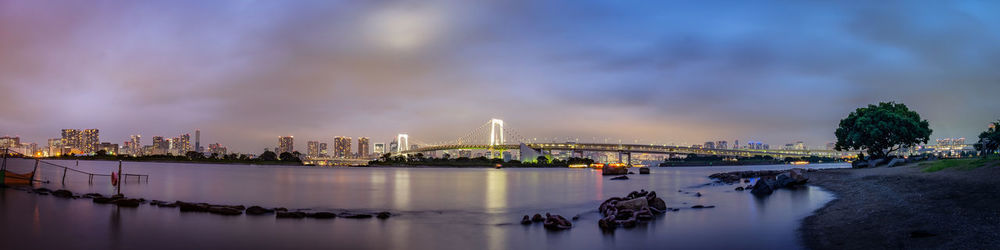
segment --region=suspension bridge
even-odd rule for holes
[[[410,147],[410,136],[406,134],[399,134],[395,142],[397,147],[390,153],[400,155],[450,150],[487,150],[493,159],[507,150],[519,150],[523,158],[527,149],[538,154],[545,154],[554,151],[568,151],[583,158],[585,152],[614,152],[630,157],[632,153],[659,154],[688,154],[711,155],[734,157],[770,156],[775,158],[794,157],[806,157],[813,156],[842,158],[855,156],[858,152],[849,152],[829,150],[796,150],[774,149],[731,149],[649,144],[605,143],[586,142],[588,143],[566,142],[538,143],[534,140],[529,140],[510,127],[505,125],[503,120],[497,119],[491,119],[477,128],[456,139],[450,141],[434,143],[418,143],[419,147]]]

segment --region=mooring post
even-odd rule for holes
[[[89,179],[88,183],[91,184],[92,184],[93,178],[93,174],[87,174],[89,175]]]
[[[121,160],[119,161],[118,172],[119,182],[117,186],[118,193],[120,196],[121,192],[121,187],[123,183],[124,179],[124,176],[122,176],[122,162]]]
[[[35,179],[35,176],[38,168],[39,162],[41,160],[37,159],[36,160],[33,171],[32,172],[31,176],[29,180],[29,185],[32,184]]]
[[[67,174],[68,168],[65,168],[64,166],[64,173],[62,177],[62,184],[65,184],[65,179]]]

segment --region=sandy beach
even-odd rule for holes
[[[988,249],[1000,246],[1000,190],[997,186],[1000,168],[995,160],[980,168],[969,170],[947,169],[931,173],[922,172],[919,163],[893,168],[845,169],[825,170],[809,173],[810,185],[819,186],[836,194],[836,199],[803,220],[800,232],[806,247],[812,249]]]

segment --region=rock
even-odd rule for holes
[[[751,190],[751,193],[758,196],[771,194],[774,190],[771,183],[769,182],[773,182],[775,181],[768,178],[761,177],[755,184],[754,184]]]
[[[609,217],[607,218],[603,218],[598,221],[598,224],[599,228],[607,230],[608,229],[612,229],[617,228],[618,224],[614,219],[613,217]]]
[[[654,209],[653,211],[662,213],[663,212],[667,210],[667,208],[665,202],[660,198],[656,197],[656,198],[651,199],[648,204],[650,208]]]
[[[208,208],[208,212],[215,214],[226,215],[241,215],[243,212],[243,210],[240,210],[234,207],[228,206],[211,206],[209,207]]]
[[[280,207],[272,209],[275,211],[282,211],[287,212],[288,210],[288,209],[283,207]]]
[[[894,167],[899,166],[906,163],[906,160],[902,158],[893,158],[886,166],[891,168]]]
[[[636,174],[634,172],[628,171],[627,174]]]
[[[876,159],[872,160],[869,160],[868,162],[868,166],[871,167],[876,167],[880,165],[884,164],[887,162],[886,159]]]
[[[915,230],[910,233],[910,237],[913,238],[924,238],[936,236],[936,234],[923,230]]]
[[[639,168],[639,174],[650,174],[650,170],[649,167],[643,167]]]
[[[696,205],[691,207],[691,208],[694,209],[710,208],[714,208],[716,206],[712,205],[708,206],[702,205]]]
[[[869,167],[869,165],[867,161],[860,160],[856,160],[851,163],[852,164],[852,168],[865,168]]]
[[[576,215],[572,217],[571,220],[575,221],[579,219],[580,217],[580,215]]]
[[[393,215],[389,212],[385,211],[381,212],[375,214],[376,218],[382,219],[386,219],[392,216]]]
[[[252,206],[246,209],[246,213],[249,215],[260,215],[270,213],[272,213],[276,210],[264,208],[259,206]]]
[[[531,220],[534,222],[542,222],[546,219],[541,215],[536,213],[537,214],[533,215]]]
[[[346,213],[346,212],[338,215],[338,216],[343,218],[358,219],[364,219],[371,218],[374,217],[370,214],[365,214],[357,213],[359,214],[351,213]]]
[[[772,187],[775,189],[786,187],[792,184],[794,181],[790,176],[788,173],[784,173],[777,176],[775,181],[775,185]]]
[[[209,205],[204,203],[189,203],[180,201],[176,201],[175,204],[176,204],[180,207],[180,211],[183,212],[208,212],[209,210]]]
[[[616,167],[606,166],[602,168],[602,175],[623,175],[627,174],[628,170],[624,167]]]
[[[308,217],[320,219],[329,219],[337,217],[335,216],[337,215],[331,212],[314,212],[316,213],[311,213],[307,214]]]
[[[179,205],[176,203],[165,203],[165,202],[158,205],[160,207],[164,207],[171,208],[176,207]]]
[[[105,197],[97,197],[92,199],[94,203],[103,204],[109,204],[115,201],[117,199],[113,199]]]
[[[113,195],[109,198],[116,199],[124,198],[124,195],[122,194],[117,194]]]
[[[521,224],[524,225],[528,225],[533,223],[528,215],[524,215],[521,221]]]
[[[649,208],[647,199],[641,197],[625,201],[619,202],[617,203],[616,208],[619,210],[629,210],[636,211]]]
[[[740,186],[739,186],[735,188],[735,191],[744,191],[745,189],[744,187]]]
[[[543,223],[545,228],[551,230],[563,230],[572,228],[572,223],[563,217],[559,215],[551,215],[547,213],[546,215],[546,219]]]
[[[64,189],[60,189],[62,190],[59,190],[52,192],[52,195],[57,197],[64,198],[71,198],[73,197],[73,193],[70,191]]]
[[[701,192],[696,192],[696,196],[695,194],[696,197],[700,197],[703,195],[699,193]]]
[[[137,207],[139,206],[141,202],[137,199],[121,199],[114,201],[114,204],[120,207]]]
[[[43,187],[44,188],[38,188],[32,190],[35,192],[41,194],[47,194],[52,192],[51,190]]]
[[[626,180],[630,179],[625,175],[622,175],[620,176],[619,176],[611,178],[611,180]]]
[[[278,211],[276,214],[276,218],[289,218],[298,219],[303,218],[307,215],[303,212],[296,212]]]
[[[98,193],[88,193],[83,195],[84,198],[91,198],[102,197],[104,196]]]

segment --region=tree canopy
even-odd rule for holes
[[[872,104],[856,110],[840,121],[839,127],[835,133],[837,139],[835,150],[864,150],[870,155],[880,159],[901,148],[905,148],[928,142],[929,136],[932,132],[927,121],[920,118],[919,114],[908,109],[904,104],[892,102],[882,102],[877,105]]]
[[[978,151],[981,151],[985,154],[996,152],[1000,146],[1000,120],[992,123],[992,125],[985,131],[981,133],[978,137],[979,138],[978,142],[974,145]]]

